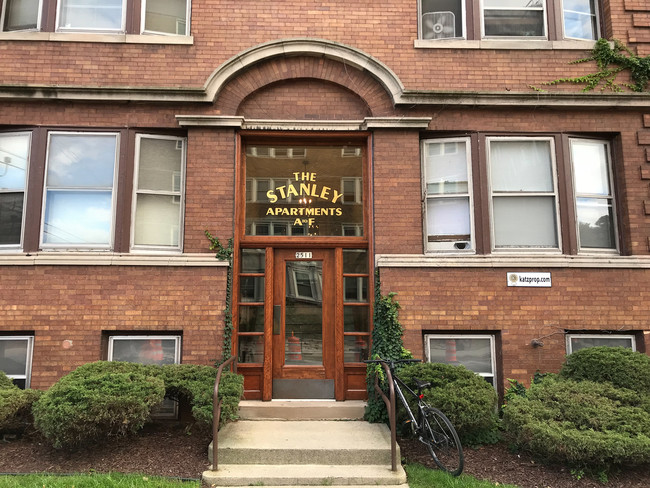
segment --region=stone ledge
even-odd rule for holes
[[[475,255],[467,256],[431,254],[425,255],[397,255],[379,254],[375,256],[376,267],[397,268],[511,268],[515,267],[536,268],[563,268],[646,269],[650,269],[650,256],[619,256],[610,254],[599,256],[577,256],[532,254],[528,255]]]
[[[228,266],[228,262],[219,260],[212,254],[203,253],[167,255],[153,254],[136,254],[101,252],[39,252],[37,253],[11,253],[0,254],[0,266],[36,266],[40,265],[59,266],[149,266],[155,267],[164,266],[191,267],[223,267]]]

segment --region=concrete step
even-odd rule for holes
[[[203,473],[203,485],[208,487],[235,486],[330,486],[354,486],[402,485],[406,483],[406,475],[402,467],[398,465],[398,471],[394,472],[390,470],[390,465],[367,465],[363,466],[333,465],[224,465],[220,465],[218,471],[207,471]]]
[[[238,464],[275,464],[286,465],[290,464],[361,465],[386,465],[390,467],[390,432],[385,424],[372,424],[362,421],[264,421],[239,421],[224,425],[219,434],[219,464],[233,465]],[[209,448],[209,459],[212,459],[212,443]]]
[[[365,401],[346,401],[342,402],[317,400],[299,401],[276,400],[268,402],[250,401],[240,401],[239,414],[241,420],[269,420],[273,419],[284,420],[359,420],[363,419],[366,403]]]

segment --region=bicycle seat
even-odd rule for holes
[[[419,390],[420,388],[420,390],[428,388],[431,384],[432,383],[428,382],[422,381],[416,378],[413,378],[414,383]]]

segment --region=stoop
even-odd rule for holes
[[[358,419],[363,415],[364,402],[312,402],[302,401],[274,402],[242,402],[240,412],[242,420],[225,425],[219,433],[219,471],[204,471],[203,476],[203,487],[259,486],[272,487],[302,486],[321,487],[353,486],[360,488],[402,485],[406,488],[406,475],[401,465],[396,472],[391,471],[390,444],[390,432],[384,424],[371,424]],[[210,446],[208,459],[212,459],[212,444]]]

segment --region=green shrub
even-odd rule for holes
[[[35,426],[55,447],[72,447],[103,438],[137,432],[149,418],[151,408],[163,400],[165,392],[164,381],[150,374],[148,366],[103,362],[81,366],[55,383],[35,404],[33,409]]]
[[[217,370],[210,366],[184,365],[167,365],[160,367],[160,373],[165,383],[167,395],[177,399],[186,399],[190,402],[194,419],[201,424],[212,425],[213,413],[213,393]],[[221,425],[238,418],[238,410],[239,402],[243,394],[243,377],[228,371],[224,371],[221,378],[219,389],[219,396],[222,402],[220,424]]]
[[[644,354],[620,347],[609,347],[603,346],[582,349],[568,356],[560,372],[561,377],[578,381],[587,380],[598,382],[609,382],[618,387],[627,388],[639,392],[650,394],[650,358]]]
[[[503,411],[503,426],[515,445],[542,459],[565,464],[581,469],[606,470],[618,465],[637,465],[650,462],[650,402],[647,395],[627,389],[617,388],[607,383],[598,383],[590,381],[576,381],[559,378],[547,378],[542,382],[532,385],[525,396],[512,396]]]
[[[217,370],[210,366],[188,365],[143,365],[134,363],[101,361],[84,365],[59,380],[35,406],[35,426],[57,447],[70,447],[114,435],[133,433],[140,429],[149,418],[151,409],[162,401],[165,395],[180,400],[187,400],[191,406],[193,416],[198,423],[207,426],[212,425],[212,397]],[[243,376],[224,371],[219,389],[222,406],[220,424],[237,419],[239,401],[243,394]]]
[[[42,392],[38,390],[22,390],[12,384],[11,387],[0,388],[0,434],[9,433],[18,433],[23,431],[33,423],[31,412],[33,403],[38,399]]]
[[[431,387],[424,391],[424,400],[432,406],[442,411],[450,420],[456,429],[463,443],[472,445],[493,443],[499,440],[496,409],[497,405],[497,396],[493,387],[485,380],[463,366],[455,366],[437,363],[418,363],[401,368],[399,376],[408,386],[415,390],[414,378],[431,383]]]
[[[15,386],[12,379],[7,376],[3,371],[0,371],[0,389],[9,388],[11,388]]]

